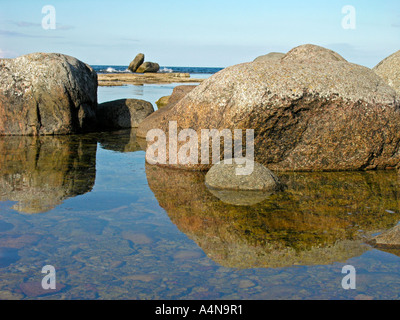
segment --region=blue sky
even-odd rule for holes
[[[244,1],[226,0],[149,0],[145,1],[101,0],[96,1],[24,0],[0,0],[0,57],[13,57],[33,52],[58,52],[70,55],[90,64],[128,65],[137,53],[144,52],[148,61],[154,61],[163,66],[198,66],[223,67],[252,60],[258,56],[273,51],[286,52],[299,44],[312,43],[333,49],[352,62],[372,67],[385,57],[400,49],[400,1],[394,0],[300,1],[288,0],[274,1],[248,0]],[[56,30],[46,30],[42,29],[42,8],[46,5],[52,5],[56,10]],[[352,5],[356,10],[356,29],[342,29],[342,7],[346,5]]]

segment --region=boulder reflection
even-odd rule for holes
[[[96,174],[96,164],[97,142],[104,149],[119,152],[133,152],[143,150],[137,141],[135,128],[117,131],[65,136],[42,136],[38,137],[24,136],[0,136],[0,201],[14,201],[18,202],[11,208],[19,212],[31,214],[47,212],[59,205],[66,199],[90,192],[95,184]]]
[[[335,262],[344,262],[350,258],[358,256],[370,248],[364,241],[373,233],[390,228],[399,221],[399,202],[400,196],[396,171],[382,172],[303,173],[290,173],[280,174],[279,178],[289,186],[285,192],[272,194],[263,201],[249,206],[232,205],[220,200],[207,189],[204,183],[204,173],[177,170],[145,164],[148,182],[159,203],[166,211],[174,224],[201,247],[209,257],[222,266],[240,268],[271,267],[282,267],[294,265],[306,265],[329,264]]]
[[[47,212],[62,203],[65,199],[89,192],[94,185],[96,173],[96,157],[97,141],[93,136],[84,135],[82,136],[43,136],[39,137],[17,136],[0,137],[0,200],[18,201],[13,207],[16,211],[30,214]]]
[[[140,151],[144,150],[140,144],[136,136],[136,131],[135,127],[130,129],[119,130],[117,131],[105,132],[97,134],[98,140],[102,148],[123,153]]]

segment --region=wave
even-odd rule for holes
[[[128,69],[122,70],[118,70],[112,67],[109,67],[105,70],[100,70],[107,73],[125,73],[130,71]]]
[[[93,68],[97,73],[128,73],[130,72],[127,67],[128,66],[119,66],[101,65],[94,65]]]
[[[174,72],[174,70],[170,68],[165,67],[161,69],[157,72],[164,73],[170,73]]]

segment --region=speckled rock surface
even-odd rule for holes
[[[13,59],[0,60],[0,135],[44,135],[76,133],[93,129],[95,125],[95,113],[97,105],[97,75],[91,67],[72,57],[60,54],[50,53],[33,53]]]
[[[283,53],[275,52],[271,52],[265,55],[260,56],[255,59],[254,58],[254,62],[268,61],[273,60],[278,60],[284,57],[286,55]]]
[[[195,88],[198,86],[196,85],[178,85],[180,86],[176,86],[173,91],[169,100],[169,105],[172,106],[176,104],[185,96]]]
[[[400,50],[399,50],[382,61],[376,66],[372,69],[381,77],[392,87],[399,93],[400,91]]]
[[[254,129],[255,160],[272,170],[291,171],[315,171],[380,169],[396,167],[400,160],[400,98],[395,91],[370,69],[359,65],[327,58],[316,58],[309,62],[302,63],[304,50],[297,48],[278,61],[245,63],[229,67],[213,75],[188,94],[172,108],[166,110],[156,119],[147,119],[140,125],[149,128],[159,128],[168,133],[169,121],[177,121],[178,131],[185,128],[193,128],[200,135],[201,129]],[[207,170],[211,165],[178,165],[171,166],[188,169]],[[332,56],[330,51],[318,50],[323,52],[322,56]],[[297,60],[292,57],[297,50],[299,55]]]
[[[106,128],[116,129],[129,128],[136,128],[139,124],[142,121],[154,111],[153,105],[147,101],[136,99],[121,99],[117,100],[103,103],[98,105],[98,110],[97,114],[98,122],[99,129]]]
[[[338,61],[347,62],[342,56],[335,52],[329,49],[324,48],[316,45],[310,44],[306,44],[294,48],[289,51],[282,59],[282,60],[287,62],[292,61],[304,63],[311,63],[327,61]]]

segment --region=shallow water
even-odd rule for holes
[[[162,96],[166,96],[171,94],[174,87],[183,84],[172,83],[170,84],[165,84],[159,85],[155,84],[133,85],[122,86],[108,87],[99,87],[98,94],[98,102],[101,103],[114,100],[121,99],[125,99],[129,98],[140,99],[148,101],[152,103],[155,110],[157,110],[157,106],[155,102]],[[199,83],[185,83],[185,85],[195,85]],[[192,78],[196,75],[191,75]]]
[[[65,137],[0,137],[0,281],[0,299],[400,299],[400,252],[377,250],[366,244],[366,240],[372,235],[395,226],[400,219],[400,181],[396,172],[309,173],[286,173],[279,176],[289,186],[285,192],[258,198],[249,206],[234,204],[242,195],[213,194],[204,186],[204,174],[160,168],[145,164],[145,154],[133,130]],[[56,268],[57,290],[44,292],[40,284],[43,277],[42,268],[47,264]],[[99,88],[99,101],[123,98],[140,89],[128,86],[109,92],[110,88]],[[356,290],[344,290],[340,284],[344,276],[341,272],[344,265],[353,265],[357,270]],[[173,87],[155,86],[149,94],[143,91],[143,99],[169,94]]]

